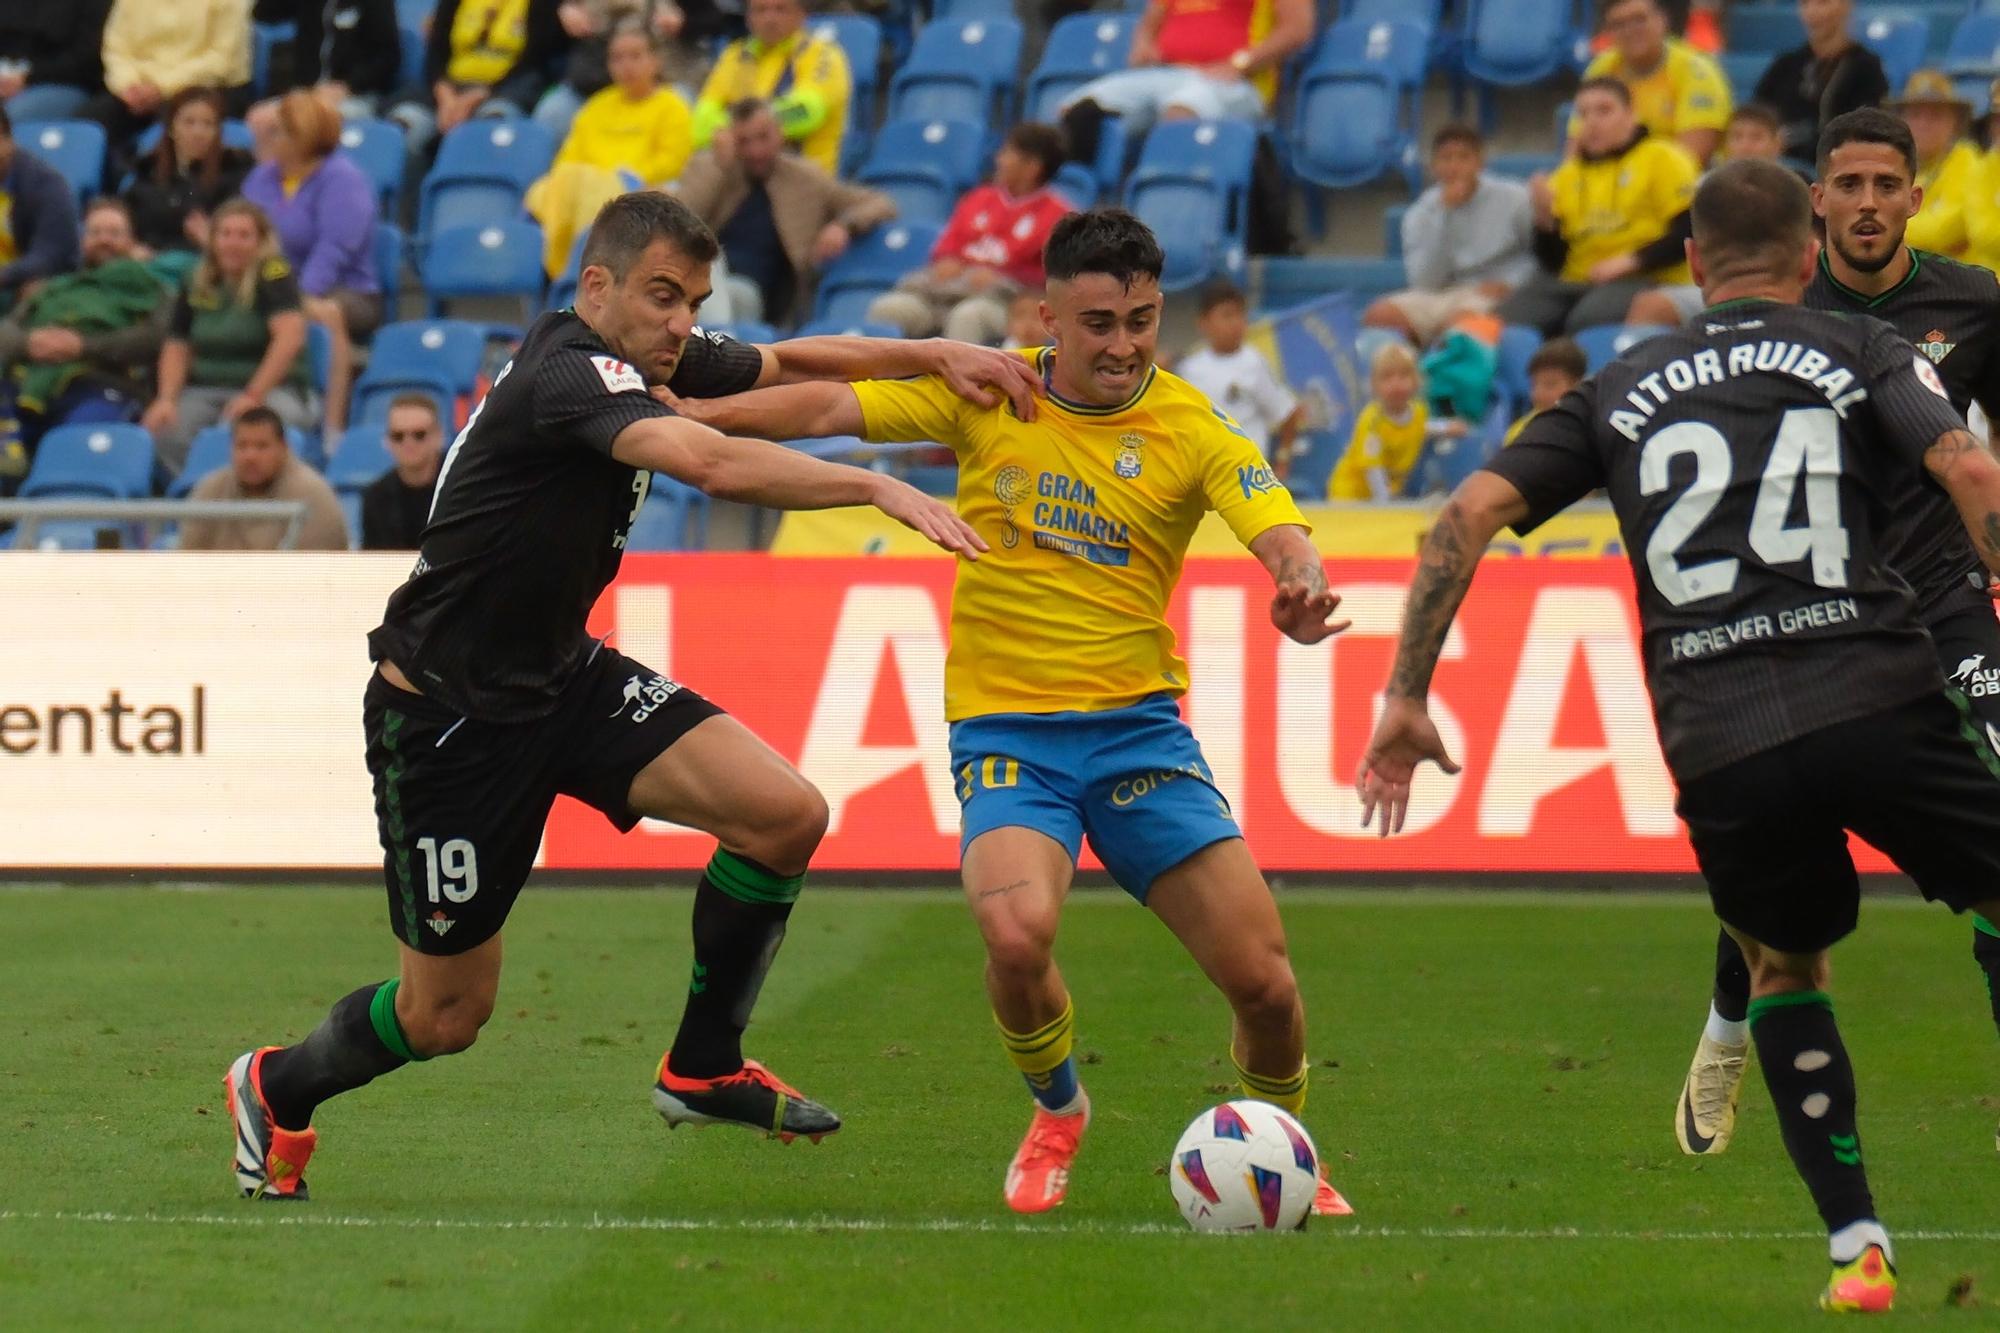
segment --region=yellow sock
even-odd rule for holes
[[[1232,1049],[1231,1060],[1243,1089],[1247,1097],[1272,1103],[1296,1117],[1302,1113],[1307,1098],[1309,1063],[1303,1061],[1295,1074],[1282,1078],[1275,1078],[1255,1073],[1245,1068]]]
[[[1022,1074],[1037,1102],[1051,1112],[1066,1114],[1074,1111],[1081,1094],[1072,1057],[1074,1016],[1072,1003],[1066,1000],[1063,1010],[1054,1020],[1029,1033],[1013,1033],[996,1018],[1002,1041],[1010,1059]]]

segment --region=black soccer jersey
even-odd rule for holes
[[[1802,302],[1807,308],[1868,314],[1887,322],[1934,363],[1954,406],[1963,415],[1976,400],[1995,424],[2000,424],[2000,284],[1989,270],[1913,249],[1910,273],[1895,287],[1875,297],[1863,296],[1835,280],[1824,256]],[[1883,557],[1913,586],[1922,619],[1928,626],[1970,607],[1990,606],[1985,594],[1986,574],[1946,494],[1926,475],[1912,473],[1896,479],[1902,484],[1888,495],[1889,516],[1879,539]]]
[[[603,341],[571,311],[541,316],[459,434],[444,459],[414,572],[390,598],[383,623],[368,636],[371,658],[393,660],[422,692],[466,716],[489,721],[526,720],[550,712],[591,651],[585,625],[589,610],[617,572],[627,534],[649,491],[652,475],[617,462],[609,452],[618,433],[636,421],[672,413],[649,394],[639,371],[613,356]],[[688,340],[669,387],[684,397],[719,397],[752,387],[762,368],[761,351],[722,336],[698,332]]]
[[[1635,570],[1649,686],[1668,764],[1683,781],[1835,723],[1898,705],[1943,684],[1907,585],[1880,560],[1874,528],[1892,475],[1918,470],[1927,447],[1963,422],[1944,397],[1932,367],[1886,324],[1759,301],[1730,303],[1637,346],[1536,418],[1487,466],[1519,488],[1531,512],[1517,528],[1523,534],[1596,487],[1607,489]]]

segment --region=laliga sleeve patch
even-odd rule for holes
[[[1918,378],[1928,389],[1939,397],[1949,401],[1949,396],[1931,361],[1921,354],[1914,354],[1913,359],[1913,368]]]
[[[593,355],[588,358],[608,391],[613,394],[634,391],[645,392],[645,384],[642,376],[630,365],[608,355]]]

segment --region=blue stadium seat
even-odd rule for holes
[[[1561,155],[1557,153],[1503,153],[1487,155],[1483,169],[1494,175],[1524,181],[1539,173],[1553,172],[1561,163]]]
[[[1367,184],[1393,172],[1409,183],[1417,172],[1410,126],[1402,111],[1405,99],[1385,70],[1314,65],[1304,74],[1296,93],[1289,146],[1292,172],[1304,181],[1321,187],[1343,188]],[[1315,232],[1322,229],[1317,217],[1313,218]]]
[[[983,125],[1002,126],[1012,123],[1012,95],[1020,65],[1023,32],[1019,22],[1002,16],[961,21],[933,21],[920,31],[910,56],[891,82],[889,120],[919,120],[960,119]]]
[[[107,140],[105,130],[93,120],[67,120],[63,121],[24,122],[14,127],[13,135],[16,143],[53,167],[69,181],[82,202],[103,189]]]
[[[1851,34],[1881,59],[1890,88],[1899,91],[1912,72],[1923,64],[1930,44],[1930,22],[1923,14],[1862,12],[1855,15],[1851,23]]]
[[[549,286],[544,306],[544,310],[561,310],[573,303],[580,277],[582,255],[588,236],[587,230],[576,238],[562,272]]]
[[[940,497],[954,497],[957,491],[958,471],[956,464],[925,464],[911,466],[903,470],[902,478],[908,484],[929,495]]]
[[[1955,78],[1973,78],[1987,80],[2000,76],[2000,11],[1982,10],[1968,14],[1954,29],[1944,59],[1944,69]]]
[[[420,245],[427,247],[434,234],[445,229],[517,220],[523,215],[522,197],[528,186],[547,172],[556,148],[550,133],[531,119],[476,119],[444,135],[434,164],[425,177],[421,188],[418,230]]]
[[[1401,260],[1403,256],[1402,223],[1408,211],[1409,205],[1392,205],[1385,209],[1383,217],[1384,235],[1383,258]]]
[[[399,86],[406,87],[421,85],[425,54],[425,42],[423,31],[418,26],[405,23],[399,26]]]
[[[895,285],[904,275],[926,263],[940,229],[935,226],[897,222],[883,226],[860,238],[822,273],[814,316],[819,321],[843,324],[862,323],[874,298]]]
[[[291,42],[296,34],[296,25],[290,22],[280,23],[255,22],[252,27],[252,61],[251,88],[261,94],[269,89],[269,76],[272,53],[279,45]]]
[[[1734,102],[1739,105],[1753,99],[1754,90],[1771,63],[1771,54],[1762,52],[1741,53],[1725,52],[1717,57],[1719,65],[1730,86]]]
[[[851,175],[866,155],[871,130],[879,118],[882,30],[880,22],[871,16],[856,14],[815,15],[810,21],[814,34],[822,40],[837,41],[848,61],[852,86],[849,110],[840,159],[843,175]]]
[[[167,487],[167,498],[184,498],[202,478],[231,463],[232,431],[228,424],[216,424],[197,432],[190,442],[188,455],[181,471]]]
[[[438,231],[419,270],[432,316],[441,315],[445,301],[467,297],[512,297],[520,301],[528,319],[541,309],[546,285],[541,227],[532,222],[493,222],[486,225],[448,228]]]
[[[1526,410],[1530,400],[1530,382],[1527,367],[1529,362],[1544,340],[1539,330],[1523,326],[1509,325],[1502,328],[1497,350],[1495,389],[1507,400],[1511,410],[1510,419]]]
[[[312,387],[323,396],[327,389],[330,378],[332,350],[331,334],[325,326],[315,321],[308,321],[306,347],[306,353]]]
[[[653,475],[650,491],[628,534],[625,549],[631,552],[668,552],[702,548],[705,544],[708,506],[707,497],[697,490],[662,474]]]
[[[374,255],[378,280],[384,295],[386,312],[392,316],[396,313],[396,297],[402,288],[402,271],[406,248],[406,241],[400,229],[389,223],[378,222],[375,230]]]
[[[1051,180],[1050,185],[1054,192],[1080,209],[1090,208],[1097,202],[1100,191],[1097,175],[1088,167],[1079,162],[1066,162]]]
[[[350,420],[356,423],[382,420],[392,399],[405,391],[431,395],[448,430],[456,418],[456,401],[477,392],[489,334],[483,325],[465,320],[439,319],[393,323],[379,329],[373,341],[369,363],[354,386]]]
[[[1126,68],[1136,16],[1098,11],[1063,16],[1052,28],[1038,62],[1028,82],[1023,118],[1051,124],[1056,123],[1061,102],[1084,84],[1104,74]]]
[[[1571,64],[1574,34],[1581,27],[1576,0],[1468,0],[1462,54],[1464,70],[1475,82],[1490,87],[1514,87],[1542,83]]]
[[[329,459],[325,471],[326,480],[338,490],[360,490],[371,484],[395,465],[387,447],[382,421],[373,421],[351,427],[342,434],[338,447]]]
[[[1155,231],[1167,256],[1162,285],[1170,290],[1181,290],[1242,267],[1247,223],[1249,178],[1258,132],[1250,124],[1230,121],[1177,121],[1161,123],[1149,135],[1125,191],[1126,205]]]
[[[28,474],[18,490],[22,498],[65,497],[144,498],[150,494],[154,463],[154,446],[150,434],[140,426],[126,422],[56,427],[42,438]]]
[[[1395,19],[1358,20],[1345,17],[1322,32],[1310,58],[1308,68],[1379,69],[1390,76],[1400,89],[1420,89],[1428,72],[1429,30],[1423,25]]]
[[[795,338],[818,336],[842,336],[898,339],[904,336],[901,330],[893,325],[868,321],[838,323],[819,318],[803,325],[790,336]]]
[[[869,165],[863,167],[856,177],[857,182],[886,196],[894,202],[898,220],[942,226],[946,222],[962,190],[948,185],[934,172],[918,168],[912,169]]]
[[[379,119],[365,119],[346,122],[340,136],[341,148],[374,184],[378,194],[378,213],[385,217],[400,217],[399,203],[405,168],[405,133],[402,127],[394,122]]]
[[[1802,46],[1805,42],[1805,34],[1794,5],[1786,3],[1729,5],[1724,11],[1729,51],[1739,54],[1759,54],[1768,57]]]
[[[414,29],[421,28],[423,24],[427,23],[436,7],[436,0],[396,0],[396,10],[399,23]]]
[[[895,121],[884,126],[865,165],[858,174],[859,181],[897,200],[900,219],[907,222],[942,224],[961,195],[980,179],[986,156],[986,129],[970,121]]]
[[[1631,348],[1657,335],[1671,331],[1670,326],[1652,325],[1606,325],[1581,330],[1572,335],[1585,355],[1588,372],[1594,376],[1608,363]]]
[[[1017,6],[1010,0],[931,0],[930,11],[933,20],[955,20],[959,21],[1014,17]]]

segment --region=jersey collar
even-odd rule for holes
[[[1133,394],[1124,402],[1110,406],[1082,403],[1065,398],[1055,392],[1052,381],[1052,347],[1044,347],[1037,352],[1037,366],[1043,380],[1046,396],[1053,402],[1070,412],[1081,415],[1108,416],[1123,412],[1138,403],[1152,385],[1158,374],[1158,365],[1151,365]]]
[[[1914,247],[1906,246],[1911,262],[1905,276],[1896,285],[1877,295],[1870,297],[1851,288],[1839,281],[1833,274],[1825,250],[1821,252],[1819,259],[1820,272],[1836,294],[1851,303],[1866,309],[1872,309],[1890,300],[1915,280],[1921,267],[1923,253]]]

